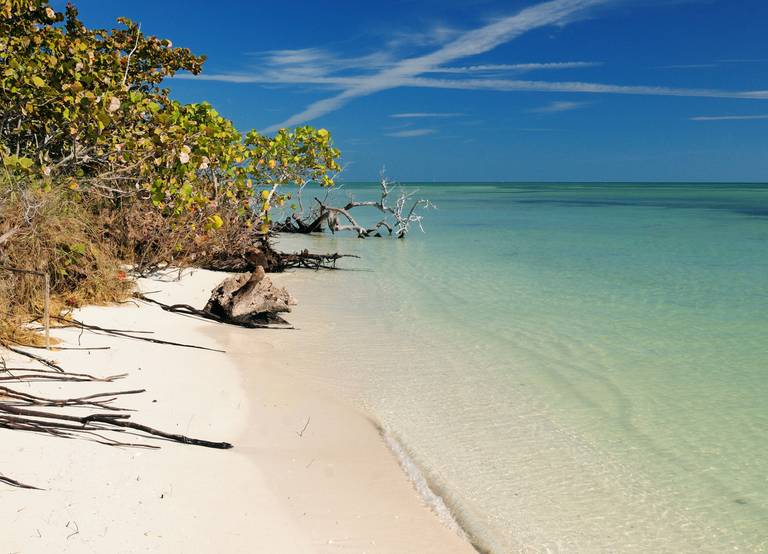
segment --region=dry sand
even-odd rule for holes
[[[56,351],[50,355],[67,370],[105,375],[128,372],[129,377],[111,384],[95,383],[35,384],[23,389],[52,396],[69,397],[108,390],[147,388],[144,394],[120,399],[120,405],[136,409],[133,419],[161,429],[200,438],[235,443],[235,449],[223,451],[149,440],[163,447],[159,450],[111,447],[83,440],[60,439],[0,429],[0,473],[46,489],[32,492],[0,485],[0,553],[73,552],[273,553],[314,552],[379,553],[467,553],[475,551],[456,532],[444,526],[420,498],[368,417],[321,383],[300,379],[301,372],[291,367],[293,356],[282,345],[281,333],[314,333],[310,328],[293,331],[263,331],[234,328],[162,311],[155,306],[129,304],[118,307],[87,307],[76,316],[90,324],[154,332],[153,337],[226,350],[226,354],[146,343],[70,329],[54,332],[65,344],[111,348],[107,350]],[[139,288],[162,302],[203,305],[210,291],[224,276],[197,270],[177,281],[142,280]],[[19,359],[3,351],[2,356],[9,362]]]

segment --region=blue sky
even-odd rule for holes
[[[208,100],[242,129],[274,130],[277,126],[307,123],[328,128],[343,152],[346,180],[374,180],[384,165],[390,177],[402,180],[687,180],[768,181],[768,3],[764,0],[554,0],[549,2],[464,0],[404,0],[380,3],[353,1],[299,1],[285,2],[172,0],[119,2],[84,0],[75,2],[87,24],[110,27],[121,14],[141,22],[143,30],[209,56],[202,77],[173,79],[169,86],[177,98],[186,102]],[[51,3],[59,10],[64,2]]]

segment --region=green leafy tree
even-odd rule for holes
[[[49,186],[67,186],[74,194],[97,198],[116,208],[131,202],[145,202],[148,208],[158,210],[171,221],[195,221],[194,214],[204,217],[203,230],[207,232],[227,224],[254,226],[263,233],[268,230],[270,209],[291,197],[287,184],[302,186],[312,180],[331,187],[340,155],[326,130],[307,127],[280,131],[272,138],[251,130],[244,136],[207,103],[182,104],[172,99],[161,82],[181,70],[199,74],[205,58],[172,45],[170,41],[143,34],[139,25],[123,17],[119,29],[87,29],[70,3],[64,13],[57,13],[43,0],[0,0],[0,156],[9,175],[42,177]]]

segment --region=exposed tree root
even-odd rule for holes
[[[144,393],[145,389],[100,393],[77,398],[59,399],[52,399],[33,395],[12,389],[4,386],[0,386],[0,398],[5,397],[13,399],[24,405],[44,406],[55,407],[91,407],[110,410],[120,410],[122,409],[107,405],[114,401],[119,396]]]
[[[2,347],[10,351],[41,363],[46,366],[59,372],[65,372],[60,366],[49,360],[37,355],[17,348],[4,343],[0,343],[0,347]]]
[[[346,258],[359,258],[359,256],[347,254],[341,254],[337,253],[329,254],[319,254],[311,253],[306,249],[298,253],[279,253],[279,264],[275,270],[279,272],[294,268],[318,270],[322,269],[333,270],[338,270],[336,263],[339,259]]]
[[[129,410],[112,404],[120,397],[144,393],[144,389],[109,391],[68,398],[52,398],[35,394],[29,391],[26,385],[39,382],[110,382],[125,376],[125,374],[101,377],[85,373],[74,373],[66,371],[59,365],[43,357],[9,345],[0,345],[4,348],[37,363],[39,367],[9,367],[5,360],[0,356],[0,429],[31,432],[61,438],[89,440],[111,446],[151,448],[159,448],[157,445],[113,439],[115,433],[165,440],[179,443],[219,449],[233,448],[230,443],[204,440],[164,431],[130,420]],[[68,325],[74,325],[97,332],[162,344],[204,349],[222,352],[213,349],[138,336],[125,331],[104,328],[76,321],[60,319]],[[23,489],[38,489],[33,486],[0,474],[0,483]],[[100,410],[83,416],[73,415],[72,409]],[[8,385],[13,384],[25,384],[24,391]],[[61,413],[50,409],[64,409],[69,413]]]
[[[335,253],[320,254],[316,253],[311,253],[306,249],[300,252],[288,253],[275,250],[268,241],[264,241],[259,244],[250,247],[239,253],[223,252],[218,253],[201,265],[202,269],[241,273],[254,271],[258,266],[262,266],[267,273],[278,273],[290,269],[296,268],[317,270],[322,269],[334,270],[339,269],[336,265],[337,260],[344,258],[357,258],[359,256]]]
[[[141,424],[129,421],[130,415],[126,414],[101,414],[97,413],[82,417],[10,406],[6,403],[0,403],[0,411],[16,417],[0,416],[0,428],[13,423],[37,425],[42,428],[59,429],[67,429],[71,435],[84,431],[109,431],[115,428],[128,428],[171,441],[217,449],[231,449],[233,445],[226,442],[215,442],[191,438],[184,435],[169,433]],[[61,422],[71,422],[80,424],[80,426],[73,425]],[[126,446],[125,442],[119,444]]]
[[[29,485],[23,483],[0,474],[0,483],[4,483],[11,486],[24,489],[37,490],[43,490],[39,488]]]
[[[56,319],[66,324],[66,323],[96,332],[115,336],[128,338],[158,344],[197,349],[221,353],[225,353],[224,350],[217,349],[196,345],[162,340],[149,337],[137,336],[138,331],[125,331],[106,328],[94,325],[86,324],[72,318],[66,318],[55,316]]]
[[[248,328],[273,329],[295,329],[286,320],[274,314],[265,314],[259,319],[252,319],[247,321],[241,320],[231,320],[205,310],[201,310],[185,304],[180,304],[168,305],[148,297],[143,294],[136,292],[134,297],[148,303],[156,305],[169,312],[199,317],[205,319],[221,323]]]

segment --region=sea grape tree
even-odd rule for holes
[[[262,232],[268,230],[270,208],[284,204],[290,197],[290,183],[301,187],[310,181],[332,186],[340,155],[326,130],[307,127],[280,131],[272,138],[251,130],[244,136],[208,103],[183,104],[171,98],[169,91],[161,86],[164,79],[180,71],[200,73],[205,58],[172,45],[171,41],[144,34],[138,24],[122,17],[116,29],[89,29],[79,20],[77,10],[69,3],[64,13],[57,12],[44,0],[0,0],[0,157],[8,175],[41,177],[50,186],[66,186],[76,195],[87,196],[115,206],[140,201],[173,220],[198,213],[206,217],[206,231],[230,224],[253,226]]]

